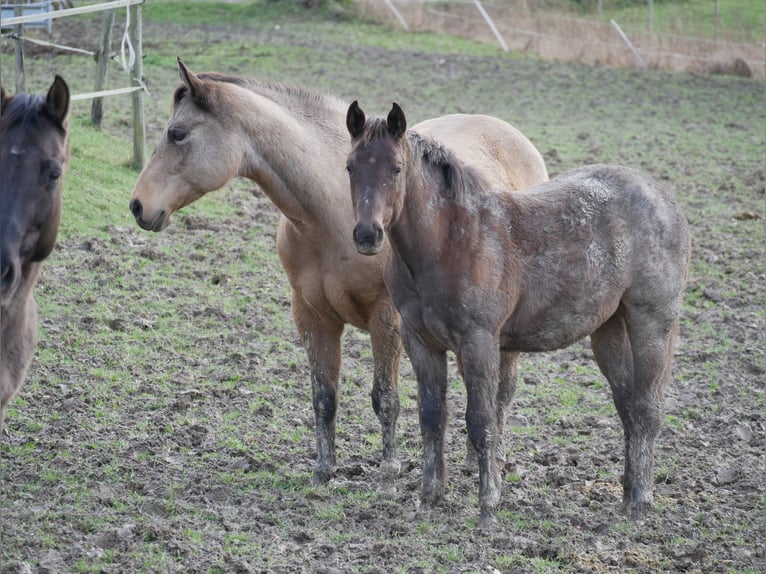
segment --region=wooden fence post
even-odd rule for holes
[[[94,91],[97,92],[104,90],[107,77],[108,67],[112,38],[112,32],[115,19],[115,10],[112,9],[105,12],[103,21],[101,46],[97,56],[97,67]],[[91,109],[91,123],[100,128],[103,115],[103,97],[93,98]]]
[[[16,73],[16,93],[21,93],[26,92],[24,68],[23,45],[23,24],[17,24],[15,27],[16,38],[14,51],[15,55]],[[20,1],[15,6],[14,13],[17,17],[23,15],[23,8]]]
[[[135,52],[135,60],[130,72],[132,85],[136,87],[144,87],[145,79],[143,75],[142,52],[142,23],[141,4],[128,7],[131,25],[129,33],[129,37]],[[145,121],[143,101],[144,89],[133,92],[132,97],[134,141],[133,146],[133,168],[140,171],[143,167],[145,162]]]

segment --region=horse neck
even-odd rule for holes
[[[400,258],[405,261],[412,258],[427,260],[436,260],[434,254],[449,248],[446,238],[450,227],[443,223],[444,211],[456,207],[448,200],[440,195],[439,183],[415,155],[410,154],[411,163],[407,168],[404,192],[399,212],[389,226],[388,232],[393,251]]]
[[[286,217],[295,222],[313,222],[326,220],[339,205],[351,205],[346,175],[343,169],[351,145],[345,127],[345,116],[340,101],[336,107],[331,99],[316,98],[308,101],[270,89],[259,92],[257,86],[252,90],[249,115],[241,118],[246,124],[248,147],[239,175],[254,180]],[[312,106],[320,106],[320,101],[324,109],[312,110]]]
[[[17,324],[20,321],[24,321],[29,304],[29,300],[33,297],[33,291],[39,277],[42,267],[42,261],[26,262],[21,268],[22,276],[21,283],[8,304],[6,308],[0,308],[0,327],[10,327]]]

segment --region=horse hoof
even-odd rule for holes
[[[433,522],[433,518],[436,511],[436,503],[432,502],[423,502],[421,501],[418,506],[415,515],[418,521],[427,522]]]
[[[315,468],[314,471],[311,482],[312,486],[322,486],[328,484],[333,474],[332,469],[321,469]]]
[[[394,480],[399,474],[401,469],[401,465],[400,461],[395,459],[387,461],[382,461],[380,465],[380,473],[384,480]]]
[[[442,500],[444,492],[443,488],[434,487],[430,488],[422,488],[420,499],[421,503],[421,507],[432,507],[437,505]]]
[[[494,511],[483,510],[480,514],[478,525],[479,530],[483,532],[487,532],[494,529],[497,524],[497,519],[495,515]]]
[[[381,498],[388,498],[386,499],[394,498],[396,494],[396,487],[393,481],[385,480],[380,483],[377,490],[378,494]]]
[[[478,468],[478,456],[475,450],[471,448],[467,449],[467,450],[463,465],[463,470],[464,474],[469,475],[477,472]]]
[[[652,506],[651,502],[643,501],[638,502],[632,502],[624,506],[624,511],[629,518],[634,521],[639,521],[646,517],[646,516],[651,510]]]

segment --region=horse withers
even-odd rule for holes
[[[371,399],[381,426],[380,492],[391,493],[398,470],[395,433],[400,405],[397,392],[399,362],[402,350],[399,332],[399,318],[383,283],[383,270],[389,252],[386,241],[376,257],[362,257],[347,239],[352,229],[353,212],[347,179],[342,170],[351,147],[345,123],[348,104],[334,97],[298,86],[216,73],[195,74],[179,59],[180,84],[174,94],[171,116],[151,158],[137,179],[129,206],[139,227],[157,232],[167,228],[175,211],[240,176],[253,180],[280,211],[276,249],[292,289],[291,313],[308,357],[316,433],[316,454],[312,482],[319,485],[330,481],[336,465],[335,430],[338,408],[342,334],[347,323],[370,333],[374,365]],[[455,114],[428,120],[412,128],[433,135],[497,185],[525,187],[548,179],[542,155],[522,133],[504,121],[486,116]],[[503,380],[512,380],[516,355],[508,354],[503,357]]]
[[[402,337],[418,381],[419,414],[424,451],[421,500],[427,507],[443,497],[446,481],[444,454],[447,380],[446,351],[454,352],[459,360],[467,394],[466,420],[470,439],[479,455],[480,524],[492,524],[500,496],[501,479],[495,456],[498,434],[495,415],[500,351],[533,352],[561,349],[590,334],[594,358],[609,383],[624,430],[625,448],[623,500],[626,510],[636,517],[651,504],[655,439],[660,429],[664,391],[671,378],[671,364],[690,255],[690,238],[687,223],[674,198],[642,173],[624,167],[595,165],[572,170],[549,182],[516,192],[494,190],[482,177],[433,140],[407,131],[405,114],[396,103],[386,118],[367,119],[355,101],[347,112],[347,125],[353,140],[347,166],[356,221],[351,237],[360,253],[374,254],[385,234],[392,245],[384,281],[402,318]]]
[[[5,411],[10,400],[22,385],[36,345],[37,327],[37,313],[33,293],[41,268],[42,261],[48,257],[54,247],[60,219],[62,199],[62,180],[69,158],[68,121],[70,96],[67,84],[60,76],[56,76],[46,95],[20,94],[8,97],[0,85],[0,429],[2,429]]]

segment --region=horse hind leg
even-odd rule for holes
[[[624,433],[625,467],[623,478],[623,505],[629,504],[632,487],[632,480],[633,472],[631,464],[631,458],[628,454],[631,450],[631,438],[633,434],[633,425],[631,421],[630,402],[632,393],[633,365],[631,346],[627,333],[627,329],[622,315],[618,313],[613,316],[591,335],[591,344],[594,357],[601,371],[607,379],[611,389],[613,401],[621,421]]]
[[[642,315],[628,318],[628,334],[630,339],[633,359],[633,391],[630,404],[631,420],[633,425],[631,441],[626,456],[631,465],[626,462],[626,476],[625,485],[630,487],[630,497],[626,504],[627,509],[633,517],[637,517],[650,507],[653,500],[652,495],[655,442],[661,427],[665,391],[671,379],[673,350],[678,328],[678,318],[670,321]],[[627,474],[628,467],[631,472]]]
[[[379,494],[391,497],[396,491],[395,482],[400,470],[400,463],[396,455],[396,430],[400,407],[397,388],[399,367],[402,351],[402,344],[399,329],[399,316],[390,304],[377,314],[371,325],[370,331],[374,363],[374,378],[371,396],[373,408],[381,424],[382,442],[382,457],[380,465],[380,473]]]
[[[517,366],[520,353],[514,352],[501,351],[500,358],[500,372],[496,403],[497,438],[496,447],[496,456],[501,469],[505,464],[507,455],[505,445],[505,430],[506,414],[515,393],[517,382]]]
[[[674,327],[664,331],[650,325],[639,326],[636,321],[629,326],[623,308],[591,335],[592,347],[596,361],[610,384],[614,402],[623,426],[625,446],[625,462],[623,478],[623,509],[636,519],[651,506],[653,499],[652,489],[655,441],[661,425],[664,390],[669,380]]]

